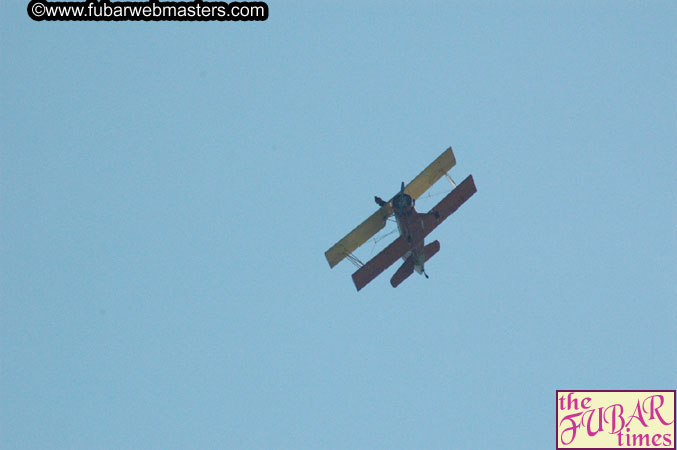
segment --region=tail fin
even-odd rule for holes
[[[414,270],[414,260],[410,255],[405,262],[401,265],[391,279],[391,286],[396,287],[400,284],[412,274]],[[440,244],[437,240],[427,244],[424,248],[425,261],[427,261],[440,250]]]

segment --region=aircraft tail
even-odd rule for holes
[[[391,286],[396,287],[406,279],[413,273],[415,264],[411,255],[405,261],[398,269],[391,279]],[[440,250],[440,243],[436,240],[426,245],[424,248],[425,261],[427,261]]]

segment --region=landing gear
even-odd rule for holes
[[[425,271],[423,271],[423,273],[427,280],[428,278],[429,280],[429,277]]]
[[[378,196],[375,196],[375,201],[379,206],[383,206],[388,202],[386,202]]]

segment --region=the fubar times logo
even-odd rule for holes
[[[640,391],[600,390],[580,391],[556,390],[556,414],[557,450],[570,449],[651,449],[676,450],[676,413],[675,390]]]

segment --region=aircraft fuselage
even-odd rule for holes
[[[424,215],[417,212],[415,208],[415,200],[405,193],[398,193],[392,201],[393,207],[393,211],[396,219],[399,232],[401,237],[409,242],[414,244],[409,252],[408,252],[401,258],[405,261],[411,257],[414,265],[414,270],[419,274],[423,273],[425,260],[424,249],[424,242],[425,232],[424,223],[422,219]]]

